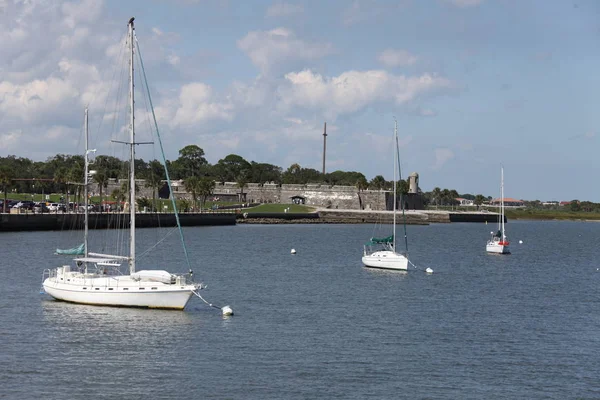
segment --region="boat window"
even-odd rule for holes
[[[157,290],[157,287],[153,287],[150,289],[154,290]]]
[[[139,290],[143,290],[146,288],[143,287],[139,287]]]
[[[95,290],[99,290],[99,288],[95,288]]]
[[[129,290],[129,288],[123,288],[123,290]]]
[[[113,290],[113,288],[108,288],[108,290]]]
[[[88,289],[86,288],[88,287],[83,287],[84,290]]]

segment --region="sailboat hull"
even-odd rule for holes
[[[44,291],[57,300],[81,304],[105,306],[116,306],[183,310],[193,294],[194,285],[165,285],[158,282],[123,282],[119,285],[114,282],[109,283],[107,278],[86,279],[84,284],[59,283],[56,278],[47,278],[43,283]]]
[[[488,253],[505,254],[510,254],[509,246],[507,245],[501,245],[497,243],[488,243],[486,246],[486,250]]]
[[[398,270],[408,270],[408,259],[404,255],[396,253],[392,251],[378,251],[371,254],[365,255],[362,258],[362,262],[366,267],[383,269]]]

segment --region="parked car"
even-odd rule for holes
[[[13,204],[12,208],[31,210],[33,210],[34,206],[35,205],[33,201],[25,200],[17,202],[14,206]]]
[[[34,213],[47,213],[49,212],[49,208],[47,207],[45,203],[40,203],[36,205],[35,205],[33,209]]]
[[[67,209],[66,208],[64,204],[56,203],[50,203],[48,207],[49,211],[52,212],[63,212]]]

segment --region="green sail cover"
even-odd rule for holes
[[[84,255],[84,245],[83,243],[79,246],[74,248],[68,249],[58,249],[56,250],[56,254],[69,255]]]
[[[392,243],[394,239],[394,236],[392,235],[384,238],[371,238],[369,242],[367,243],[368,245],[377,244],[383,244]]]

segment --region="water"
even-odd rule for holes
[[[360,263],[362,245],[373,233],[372,225],[244,225],[229,227],[202,227],[185,229],[197,276],[209,286],[203,295],[219,306],[231,304],[236,316],[226,319],[194,297],[185,312],[83,306],[57,302],[39,294],[42,270],[57,262],[51,252],[69,234],[57,232],[0,233],[1,280],[0,325],[0,398],[13,399],[35,398],[54,399],[121,398],[179,399],[184,398],[278,399],[336,398],[533,399],[600,398],[600,303],[597,252],[600,224],[576,222],[516,222],[507,224],[513,255],[486,255],[484,245],[493,226],[478,224],[444,224],[408,227],[412,259],[420,268],[433,267],[433,276],[420,271],[388,272],[366,269]],[[161,243],[159,255],[145,260],[149,265],[182,258],[175,233]],[[164,232],[154,229],[140,230],[138,249],[145,249]],[[106,235],[94,230],[91,242],[98,242]]]

